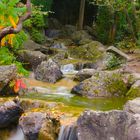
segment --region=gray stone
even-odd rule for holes
[[[84,81],[84,80],[89,78],[93,76],[92,75],[97,71],[94,69],[85,69],[81,70],[75,75],[74,80],[82,82],[80,81]]]
[[[81,95],[84,96],[91,98],[98,97],[103,97],[120,96],[125,96],[128,90],[127,88],[127,84],[125,83],[123,79],[123,75],[119,72],[115,71],[97,71],[96,73],[95,71],[92,77],[81,82],[73,88],[71,92],[75,94]]]
[[[57,29],[47,29],[46,32],[46,36],[49,38],[54,38],[52,39],[57,38],[61,36],[61,31]]]
[[[16,103],[13,101],[8,101],[6,102],[2,105],[0,107],[0,128],[6,128],[12,125],[12,124],[16,124],[18,121],[18,120],[23,112],[22,108]]]
[[[38,44],[31,40],[26,40],[28,41],[24,42],[23,47],[25,50],[32,50],[30,51],[38,50],[43,47],[41,46],[43,45]]]
[[[110,46],[107,50],[107,52],[110,52],[116,54],[125,59],[129,61],[132,59],[126,54],[121,51],[117,48],[113,46]]]
[[[139,114],[135,115],[133,115],[127,112],[123,111],[122,111],[112,110],[114,111],[105,112],[87,111],[86,111],[78,118],[77,125],[77,130],[78,140],[140,140],[140,116]]]
[[[76,70],[89,69],[97,69],[98,65],[96,63],[88,62],[79,62],[75,64],[75,68]]]
[[[130,113],[136,114],[140,114],[140,98],[135,98],[137,99],[130,100],[125,104],[124,109],[126,111]]]
[[[57,63],[56,63],[51,59],[47,60],[49,61],[43,61],[37,68],[35,72],[35,78],[38,80],[46,82],[54,83],[58,80],[61,79],[63,74],[62,73],[60,69],[60,68]]]
[[[102,61],[103,58],[105,53],[105,47],[100,42],[96,41],[93,41],[89,43],[84,45],[70,47],[69,49],[71,57],[78,58],[85,60],[91,61],[95,63],[99,62],[97,61]]]
[[[72,25],[65,25],[63,29],[62,28],[62,32],[65,37],[70,36],[76,31],[76,27]]]
[[[0,66],[0,92],[2,92],[3,88],[6,88],[4,87],[8,86],[9,82],[15,79],[17,75],[17,69],[15,65],[8,65],[6,66]]]
[[[57,136],[58,131],[60,126],[60,123],[58,119],[53,116],[50,115],[50,113],[40,112],[27,112],[27,113],[22,115],[19,121],[19,124],[23,131],[27,139],[32,140],[39,140],[37,139],[44,140],[44,139],[51,140],[55,140]]]
[[[83,30],[80,31],[76,31],[71,35],[71,39],[77,44],[79,45],[80,41],[84,39],[85,41],[85,39],[90,40],[93,38],[85,31]]]
[[[41,52],[39,51],[34,51],[26,50],[22,50],[18,52],[19,58],[20,62],[21,61],[31,69],[35,69],[41,62],[47,60],[47,56]]]

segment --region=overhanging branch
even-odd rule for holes
[[[26,1],[26,5],[27,11],[23,16],[19,17],[19,20],[17,24],[16,28],[14,28],[11,26],[3,28],[0,32],[0,42],[2,39],[3,38],[7,35],[10,34],[15,34],[19,33],[22,29],[23,25],[23,22],[29,18],[30,18],[31,14],[31,2],[32,1],[28,0]]]

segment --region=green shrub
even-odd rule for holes
[[[24,27],[29,33],[32,39],[37,43],[41,44],[45,43],[45,36],[43,31],[46,26],[44,18],[44,16],[48,15],[48,13],[47,12],[43,12],[41,11],[41,7],[34,6],[33,9],[32,13],[32,17],[24,22],[24,26],[23,24]]]
[[[125,38],[125,39],[121,41],[116,43],[116,46],[117,48],[127,50],[131,52],[132,51],[135,49],[137,48],[135,47],[137,47],[135,42],[130,38]]]
[[[28,75],[28,71],[23,68],[22,63],[18,62],[16,59],[16,58],[13,53],[11,53],[7,47],[4,47],[0,48],[0,65],[6,65],[15,64],[17,67],[19,75],[20,74],[22,74],[26,76]]]
[[[23,44],[28,38],[27,34],[22,30],[20,33],[16,34],[16,35],[13,40],[13,51],[16,51],[22,48],[23,46],[22,47]]]
[[[45,37],[40,30],[38,30],[34,28],[32,28],[31,31],[31,38],[37,43],[41,44],[45,43]]]
[[[105,6],[101,7],[99,7],[98,12],[96,24],[97,36],[98,40],[105,44],[109,43],[108,42],[109,36],[110,27],[112,20],[112,16],[110,8],[109,8]]]
[[[107,56],[105,63],[107,69],[110,70],[120,67],[120,66],[123,62],[123,60],[122,60],[114,54],[112,53],[108,53]]]

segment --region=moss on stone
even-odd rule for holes
[[[111,93],[113,95],[125,96],[128,90],[127,87],[127,85],[126,85],[121,77],[122,77],[122,75],[117,73],[113,73],[113,74],[108,77],[107,77],[104,79],[106,84],[106,88],[107,92]]]
[[[140,88],[138,87],[131,87],[129,91],[128,91],[126,95],[129,97],[139,97],[140,95]]]
[[[104,49],[101,47],[101,44],[99,44],[96,42],[92,41],[92,42],[85,45],[79,46],[74,46],[69,49],[69,52],[72,57],[83,59],[85,60],[89,60],[95,62],[103,57],[103,52],[100,48]]]

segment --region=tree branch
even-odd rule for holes
[[[22,29],[23,25],[23,22],[29,18],[30,18],[31,14],[31,2],[32,1],[28,0],[26,1],[26,5],[27,11],[23,16],[19,17],[19,20],[17,24],[16,28],[14,28],[11,26],[3,28],[0,32],[0,43],[3,37],[4,38],[6,35],[11,34],[15,34],[19,33]]]

